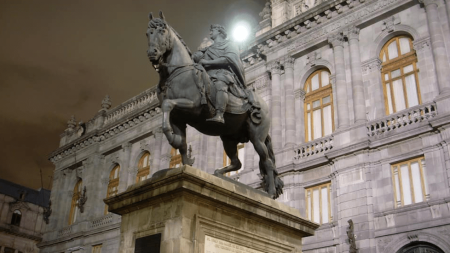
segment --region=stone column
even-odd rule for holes
[[[346,88],[345,66],[344,57],[344,49],[343,51],[344,36],[340,33],[334,34],[336,35],[328,37],[328,41],[332,46],[334,50],[335,73],[336,85],[336,92],[337,96],[335,98],[337,101],[338,123],[338,128],[340,129],[349,126],[348,102]]]
[[[161,154],[162,140],[164,137],[161,126],[159,127],[153,131],[154,141],[154,147],[151,156],[153,160],[151,166],[151,170],[153,170],[155,172],[165,168],[161,168]]]
[[[305,143],[305,121],[304,117],[305,113],[304,108],[304,101],[306,93],[303,89],[299,89],[294,92],[295,96],[295,106],[296,126],[297,124],[296,133],[296,144],[299,145]]]
[[[296,129],[295,118],[295,104],[293,88],[294,86],[294,71],[293,73],[295,58],[287,57],[284,63],[285,71],[285,80],[284,84],[285,88],[285,114],[286,122],[285,147],[292,147],[295,145],[296,137],[296,132],[295,127]]]
[[[366,115],[365,96],[362,75],[361,61],[360,57],[359,42],[359,35],[360,29],[354,26],[353,26],[348,29],[347,34],[348,39],[350,48],[351,68],[352,83],[353,95],[354,111],[355,115],[355,123],[358,124],[366,122]]]
[[[450,67],[445,46],[444,36],[443,36],[439,19],[438,10],[438,0],[419,0],[419,2],[424,4],[425,7],[428,25],[431,41],[432,46],[432,50],[435,62],[437,76],[439,88],[439,94],[447,94],[450,90],[450,79],[449,75],[450,71]]]
[[[273,149],[277,150],[282,148],[282,137],[281,114],[281,84],[280,80],[281,70],[281,65],[278,61],[271,65],[272,81],[271,87],[272,93],[271,113],[272,121],[272,137]]]

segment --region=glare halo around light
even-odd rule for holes
[[[242,42],[246,40],[249,36],[250,30],[249,25],[244,23],[238,23],[234,28],[232,34],[234,40],[238,42]]]

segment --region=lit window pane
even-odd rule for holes
[[[400,76],[401,75],[400,70],[401,69],[398,69],[391,72],[391,77],[392,79]]]
[[[389,75],[387,74],[383,75],[385,76],[385,80],[389,80]]]
[[[391,94],[390,83],[387,83],[386,86],[386,95],[387,93],[388,106],[389,114],[393,113],[392,101]]]
[[[408,103],[409,107],[415,106],[419,104],[417,90],[416,88],[415,75],[413,74],[405,77],[406,86],[408,99]]]
[[[310,110],[311,108],[311,107],[310,103],[307,103],[307,110]]]
[[[326,136],[332,134],[332,118],[331,109],[331,105],[329,105],[323,108],[324,128],[324,135]]]
[[[315,74],[311,80],[312,87],[312,91],[317,90],[319,87],[319,76],[317,73],[316,76]]]
[[[401,197],[400,184],[399,179],[398,172],[393,176],[395,176],[394,180],[395,180],[396,198],[397,202],[400,202],[401,201]]]
[[[407,38],[400,38],[399,40],[400,44],[400,48],[401,54],[405,54],[411,51],[409,39]]]
[[[394,95],[396,110],[397,112],[405,109],[406,108],[406,104],[405,104],[403,88],[402,80],[400,79],[393,82],[393,84]]]
[[[405,74],[409,72],[413,71],[413,65],[411,65],[413,64],[409,65],[405,67],[404,66],[403,72],[404,70],[404,74]]]
[[[306,91],[307,94],[310,90],[310,86],[309,88],[310,85],[308,83]]]
[[[307,113],[307,124],[308,128],[307,126],[308,130],[308,140],[310,141],[312,140],[311,135],[311,114],[309,113]]]
[[[395,40],[388,46],[388,50],[389,58],[390,60],[395,58],[398,57],[398,53],[396,41]]]
[[[314,217],[313,221],[320,224],[320,207],[319,192],[319,188],[318,190],[317,188],[313,190],[313,207]]]
[[[400,169],[401,171],[402,189],[403,195],[404,205],[408,205],[412,203],[411,189],[409,173],[408,166],[406,165],[401,165]]]
[[[415,162],[411,163],[411,168],[413,183],[414,195],[415,203],[422,202],[423,200],[423,194],[421,181],[420,168],[418,162]]]
[[[320,109],[313,111],[314,129],[314,137],[315,139],[323,137],[322,136],[322,126],[321,121],[322,123],[321,116],[321,111]]]
[[[311,198],[310,194],[311,196],[311,191],[308,191],[307,195],[308,211],[308,219],[311,220],[312,220],[312,209],[311,209],[312,207],[311,202],[312,202]]]
[[[323,187],[321,190],[322,209],[322,223],[327,223],[329,222],[328,211],[329,207],[328,206],[328,191],[327,187]]]
[[[383,53],[382,62],[385,62],[386,60],[386,53]]]
[[[324,104],[330,103],[330,96],[326,96],[328,97],[324,97],[322,101],[323,101],[323,105]]]
[[[315,100],[317,101],[313,101],[313,108],[321,107],[320,106],[320,100]]]
[[[330,84],[329,77],[329,73],[325,71],[322,71],[321,73],[321,77],[322,87],[326,86]]]

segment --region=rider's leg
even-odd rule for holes
[[[224,120],[223,115],[225,111],[227,103],[228,103],[228,87],[225,83],[221,81],[217,81],[215,84],[217,90],[216,95],[216,114],[213,118],[209,119],[206,120],[209,121],[213,121],[221,123],[224,123]]]

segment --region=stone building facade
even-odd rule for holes
[[[45,189],[34,190],[2,179],[0,179],[0,253],[36,253],[40,251],[37,245],[41,240],[46,224],[45,220],[48,215],[49,207],[50,191]]]
[[[419,248],[434,252],[450,252],[450,156],[448,144],[450,137],[450,3],[446,0],[331,0],[327,1],[291,0],[273,0],[260,15],[263,19],[255,38],[242,55],[248,87],[252,86],[270,104],[272,119],[271,133],[279,172],[285,184],[284,194],[277,200],[300,210],[306,218],[321,224],[315,236],[303,239],[303,251],[308,253],[337,252],[356,252],[351,248],[353,240],[358,252],[412,252]],[[40,247],[42,252],[117,252],[120,238],[120,217],[106,212],[102,199],[116,193],[164,168],[178,166],[179,157],[166,141],[160,129],[162,118],[153,87],[112,109],[109,98],[104,99],[101,110],[88,123],[78,123],[72,118],[61,138],[60,147],[49,156],[55,167],[52,197],[53,213]],[[190,128],[188,132],[188,143],[196,160],[194,166],[210,173],[227,164],[219,138],[205,136]],[[238,173],[229,176],[255,188],[260,187],[258,159],[250,144],[242,144],[239,153],[244,166]]]

